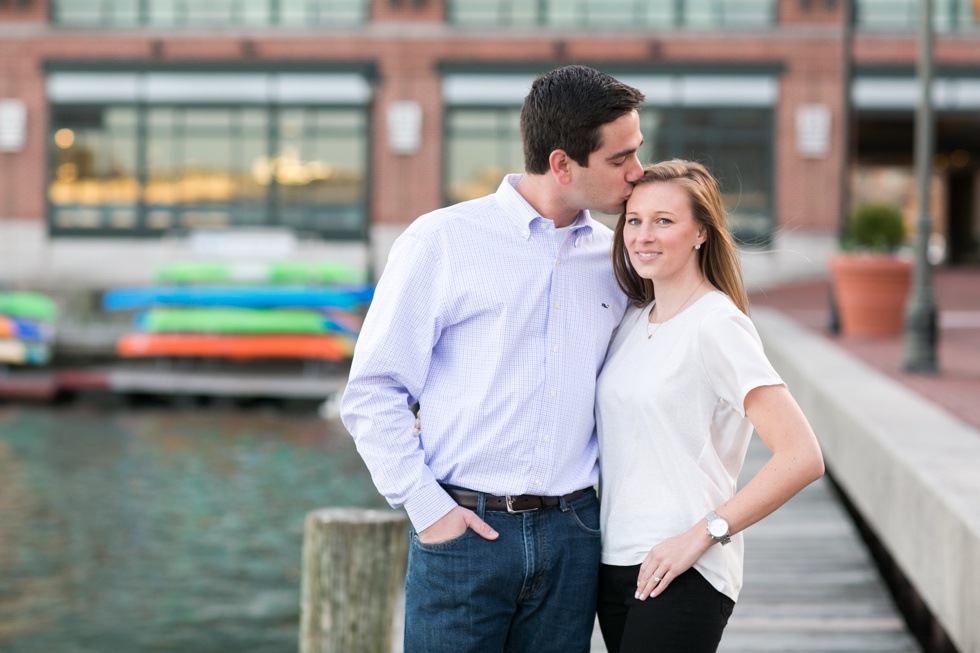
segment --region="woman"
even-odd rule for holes
[[[823,474],[823,461],[815,435],[794,399],[766,358],[751,320],[737,253],[727,227],[717,183],[701,164],[677,160],[646,166],[617,224],[613,258],[618,282],[633,302],[613,339],[597,385],[596,408],[601,464],[602,566],[600,571],[599,622],[609,653],[644,651],[715,651],[742,584],[742,530],[766,516]],[[742,490],[734,491],[753,427],[773,454],[769,461]]]

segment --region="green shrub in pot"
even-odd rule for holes
[[[845,248],[859,250],[867,250],[879,252],[894,252],[905,243],[906,230],[902,213],[895,206],[885,203],[869,203],[859,207],[851,217]]]

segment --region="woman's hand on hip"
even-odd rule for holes
[[[662,594],[674,579],[691,568],[694,564],[714,542],[707,534],[702,521],[700,530],[697,525],[682,535],[667,539],[652,548],[641,565],[637,583],[636,598],[642,601]]]

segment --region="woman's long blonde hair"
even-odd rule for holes
[[[706,239],[697,253],[700,269],[706,279],[730,298],[742,312],[749,315],[749,304],[744,285],[738,251],[728,227],[726,214],[717,182],[701,163],[675,159],[645,166],[643,175],[634,186],[655,182],[669,182],[677,184],[686,190],[696,222],[705,229]],[[653,282],[638,275],[631,263],[623,241],[623,234],[626,218],[625,206],[617,222],[613,247],[613,265],[618,284],[637,307],[647,306],[656,296]]]

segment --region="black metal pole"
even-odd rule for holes
[[[852,123],[853,115],[851,99],[853,72],[853,32],[856,19],[856,0],[842,0],[843,19],[841,35],[841,73],[843,87],[840,126],[840,140],[841,146],[839,188],[840,195],[837,238],[839,247],[843,247],[847,234],[847,224],[850,212],[851,196],[851,164],[854,158]],[[832,284],[828,282],[828,293],[829,315],[828,330],[833,334],[839,334],[841,329],[838,307]]]
[[[912,293],[906,307],[905,318],[903,370],[912,372],[937,373],[936,347],[938,338],[937,313],[931,285],[931,272],[928,257],[928,242],[932,227],[930,215],[930,186],[934,148],[934,124],[931,91],[933,75],[933,49],[932,0],[920,0],[918,73],[919,97],[915,123],[915,162],[918,185],[918,228]]]
[[[851,191],[851,168],[853,148],[852,120],[853,116],[851,99],[853,76],[853,32],[856,16],[855,5],[857,0],[842,0],[843,7],[842,42],[841,62],[843,91],[840,134],[842,151],[839,183],[840,187],[840,200],[838,228],[838,244],[843,246],[847,233],[847,223],[850,211]]]

